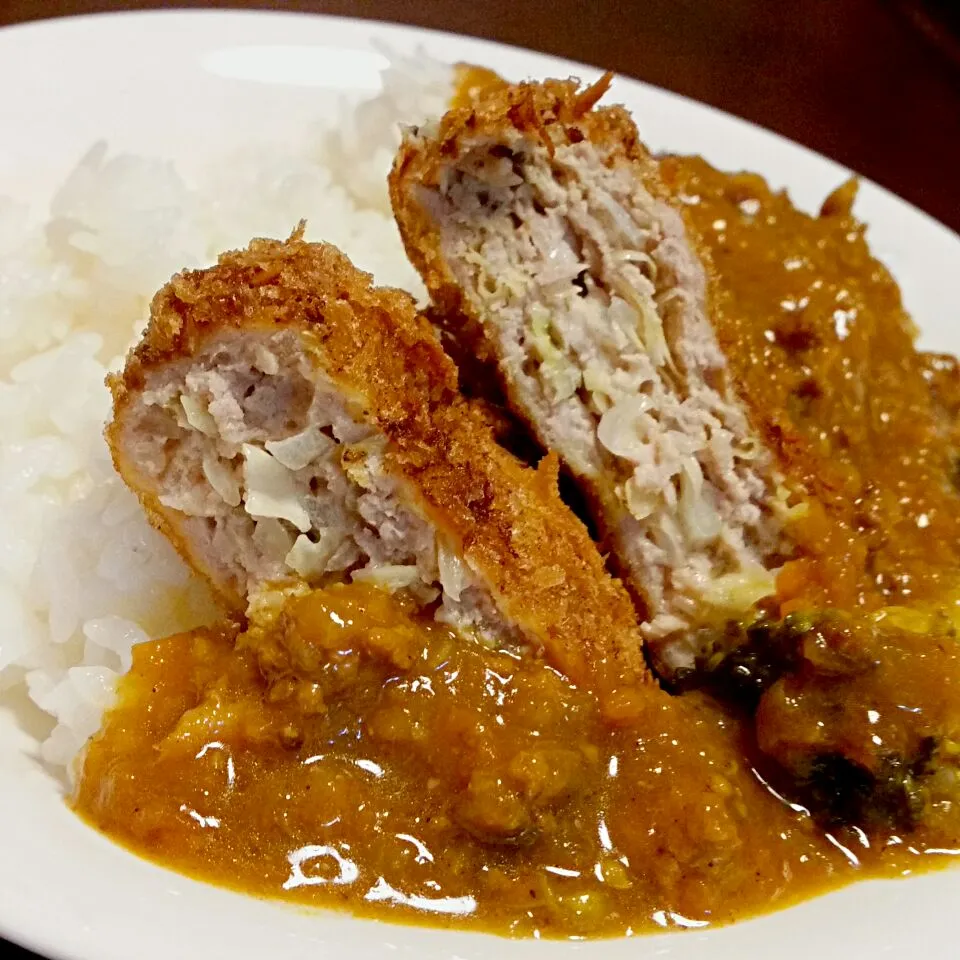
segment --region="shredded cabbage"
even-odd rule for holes
[[[470,575],[464,562],[457,554],[449,550],[442,543],[438,548],[437,559],[440,583],[445,593],[454,601],[459,601],[462,593],[470,584]]]
[[[279,362],[275,354],[263,344],[257,343],[254,347],[254,364],[257,369],[269,376],[273,376],[277,374],[279,370]]]
[[[226,465],[214,454],[205,454],[202,461],[202,472],[212,488],[229,506],[234,507],[239,505],[241,501],[241,496],[239,484],[232,470]]]
[[[293,539],[292,535],[279,520],[269,518],[256,520],[252,539],[254,544],[263,555],[270,556],[283,556],[290,550]]]
[[[180,402],[189,425],[210,438],[219,438],[219,432],[216,422],[213,417],[200,401],[186,393],[180,395]]]
[[[297,493],[294,477],[291,472],[264,450],[250,444],[244,444],[241,451],[244,459],[243,472],[245,491],[245,511],[255,518],[272,518],[286,520],[303,533],[310,529],[311,521]]]
[[[784,484],[778,483],[775,488],[770,508],[782,523],[795,522],[806,517],[809,513],[810,509],[809,501],[805,499],[791,506],[789,502],[793,494]]]
[[[334,441],[325,435],[317,425],[311,425],[301,432],[283,440],[265,442],[265,448],[281,465],[290,470],[296,471],[305,467],[333,447]]]
[[[366,567],[353,572],[352,577],[353,581],[367,582],[392,592],[402,589],[409,588],[420,580],[419,569],[414,565],[385,565],[374,567]]]
[[[640,393],[617,400],[602,416],[597,427],[597,436],[601,444],[612,453],[636,463],[644,462],[647,458],[648,443],[644,437],[645,415],[652,405],[652,400],[647,396]]]
[[[703,595],[704,602],[710,606],[729,613],[739,613],[750,609],[760,600],[773,594],[775,590],[776,571],[770,571],[758,565],[752,565],[740,571],[724,575],[712,580]]]
[[[584,368],[582,377],[584,386],[589,393],[596,411],[602,415],[611,405],[614,387],[610,373],[597,363],[588,363]]]
[[[650,490],[648,485],[641,482],[636,476],[632,476],[623,485],[623,498],[630,513],[638,520],[646,519],[657,509],[661,501],[661,496],[658,492]]]
[[[637,278],[644,288],[642,292],[634,287],[622,274],[613,274],[613,284],[616,291],[636,312],[642,331],[640,335],[648,355],[656,367],[664,366],[671,358],[664,334],[662,322],[653,299],[654,289],[652,284],[643,276]]]
[[[312,541],[308,536],[300,534],[285,557],[285,564],[303,578],[309,580],[315,579],[325,573],[329,561],[345,539],[345,533],[323,528],[317,542]]]
[[[540,372],[552,389],[554,402],[559,402],[572,396],[580,385],[581,375],[579,367],[569,361],[562,351],[553,343],[550,334],[550,313],[540,305],[535,305],[531,311],[530,337],[535,351],[541,360]]]
[[[680,494],[678,506],[681,522],[687,537],[693,545],[700,546],[716,538],[722,527],[720,516],[704,494],[703,485],[703,475],[699,464],[694,457],[686,457],[683,462],[680,477]]]

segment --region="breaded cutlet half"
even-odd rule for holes
[[[573,81],[551,80],[492,89],[429,126],[407,130],[390,178],[391,201],[408,255],[423,278],[436,308],[477,354],[496,364],[511,408],[527,423],[544,448],[555,451],[586,494],[599,528],[640,608],[659,665],[666,674],[693,666],[692,626],[740,614],[775,588],[771,561],[783,550],[780,476],[737,395],[707,312],[707,275],[660,178],[656,161],[641,143],[632,119],[623,107],[594,108],[609,78],[583,90]]]
[[[256,239],[246,250],[224,254],[213,268],[179,274],[154,297],[148,329],[120,375],[110,378],[115,414],[106,432],[117,470],[139,497],[151,520],[235,609],[263,584],[297,577],[320,584],[352,577],[410,590],[452,625],[499,646],[535,649],[573,680],[603,692],[647,679],[635,613],[623,585],[609,576],[585,528],[558,497],[555,458],[546,458],[536,470],[524,466],[496,443],[486,414],[459,396],[456,369],[408,294],[379,288],[332,245],[305,243],[297,232],[287,243]]]

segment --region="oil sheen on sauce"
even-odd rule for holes
[[[867,875],[907,874],[943,861],[944,837],[924,834],[869,836],[854,827],[825,834],[800,807],[783,802],[755,769],[741,724],[699,694],[672,699],[652,687],[641,714],[619,729],[602,720],[590,695],[575,689],[540,660],[522,660],[455,637],[444,628],[417,618],[412,605],[358,583],[294,597],[270,625],[246,632],[206,630],[139,645],[115,706],[88,750],[74,805],[90,823],[139,854],[192,876],[257,895],[347,909],[361,915],[544,937],[609,936],[725,923]]]
[[[708,271],[711,318],[734,378],[759,431],[776,454],[786,475],[817,499],[789,532],[805,557],[787,566],[780,589],[796,596],[796,604],[871,609],[886,605],[932,601],[955,587],[960,566],[960,513],[956,409],[943,409],[931,387],[930,358],[914,350],[915,327],[902,306],[897,284],[884,266],[870,255],[864,228],[850,212],[857,187],[850,181],[828,197],[818,218],[796,210],[785,193],[772,191],[757,174],[724,174],[697,157],[665,157],[661,162],[661,175],[682,208],[688,231]],[[956,394],[956,368],[953,364],[951,391]]]

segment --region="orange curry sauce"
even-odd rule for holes
[[[902,306],[898,286],[883,265],[871,257],[861,224],[850,214],[856,185],[848,182],[827,199],[817,219],[796,210],[785,193],[775,193],[758,175],[721,173],[697,157],[666,157],[660,170],[672,193],[682,201],[688,228],[713,277],[711,317],[737,384],[759,430],[778,455],[787,477],[817,499],[789,533],[807,557],[786,567],[780,592],[798,597],[797,608],[811,604],[873,609],[884,605],[930,601],[955,588],[960,567],[960,497],[954,417],[944,416],[931,392],[929,359],[914,349],[915,328]]]
[[[582,938],[726,923],[865,876],[906,874],[946,862],[960,840],[954,815],[934,816],[911,834],[848,827],[828,832],[763,781],[751,724],[700,692],[673,698],[650,685],[639,716],[619,728],[600,718],[594,699],[542,663],[488,650],[417,617],[413,606],[359,584],[295,597],[271,624],[247,630],[204,630],[139,646],[103,728],[88,749],[74,804],[82,817],[131,849],[181,872],[250,893],[380,917],[525,935]],[[780,582],[786,606],[874,607],[934,598],[956,566],[960,535],[955,488],[943,481],[949,466],[909,344],[909,329],[894,283],[868,255],[860,230],[836,197],[834,216],[816,221],[799,214],[755,177],[719,175],[700,160],[667,158],[663,175],[688,201],[688,222],[706,259],[726,275],[714,305],[717,326],[747,397],[768,413],[763,432],[828,505],[823,516],[808,516],[796,533],[810,559],[789,565]],[[816,719],[802,705],[823,696],[819,686],[803,700],[787,691],[781,699],[790,732],[767,720],[768,736],[815,735]],[[941,691],[905,685],[897,707],[919,711],[911,697],[935,699]]]
[[[750,744],[739,723],[701,694],[672,698],[651,686],[644,711],[626,727],[612,728],[601,720],[594,701],[540,661],[524,661],[457,638],[371,586],[332,586],[293,601],[272,628],[242,634],[236,646],[229,632],[205,631],[140,645],[103,729],[88,749],[75,805],[87,821],[133,850],[187,874],[248,892],[392,919],[473,927],[514,935],[584,937],[724,923],[866,875],[910,873],[945,859],[928,853],[951,844],[934,831],[869,837],[856,827],[825,834],[804,811],[782,801],[753,768]]]

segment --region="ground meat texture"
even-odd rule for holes
[[[586,530],[558,497],[555,459],[530,470],[496,443],[490,413],[459,396],[455,369],[431,327],[403,293],[378,290],[333,247],[303,243],[296,235],[288,244],[256,240],[247,251],[225,255],[215,268],[179,275],[155,297],[148,332],[112,385],[116,415],[107,432],[119,472],[140,496],[152,518],[233,607],[242,610],[249,596],[270,582],[289,580],[318,585],[353,579],[411,593],[441,620],[494,646],[545,653],[556,667],[599,692],[635,688],[647,679],[639,631],[627,592],[608,573]]]
[[[242,597],[254,592],[259,584],[298,576],[312,584],[349,577],[412,591],[428,604],[442,594],[439,616],[458,626],[470,626],[492,642],[510,642],[512,634],[472,575],[417,506],[415,492],[386,465],[387,440],[318,368],[295,329],[277,331],[229,332],[211,339],[194,356],[164,366],[153,379],[127,423],[129,453],[156,486],[160,505],[181,515],[181,526],[205,570]]]
[[[482,348],[495,357],[511,403],[548,449],[555,450],[584,488],[619,567],[645,608],[646,628],[666,673],[691,665],[694,652],[685,629],[722,611],[747,607],[774,587],[765,563],[782,548],[779,479],[727,380],[726,363],[707,317],[705,274],[686,238],[682,219],[660,194],[653,162],[637,144],[635,127],[621,109],[590,112],[572,83],[549,82],[496,90],[473,107],[452,111],[436,129],[408,132],[392,176],[393,205],[409,252],[437,303],[461,318],[464,337],[480,337]]]

